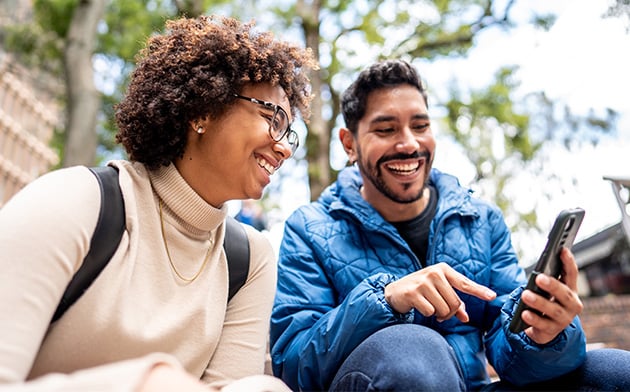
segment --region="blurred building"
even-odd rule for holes
[[[577,243],[572,247],[580,272],[582,285],[584,308],[581,318],[589,343],[593,344],[630,350],[630,331],[627,323],[630,317],[630,177],[625,178],[617,177],[605,177],[605,180],[610,182],[622,215],[621,222],[605,229],[598,233]]]
[[[579,267],[581,275],[588,286],[583,289],[585,295],[596,297],[611,294],[630,294],[630,178],[610,177],[605,177],[604,180],[609,181],[620,209],[622,218],[620,222],[597,233],[575,244],[572,249]]]
[[[38,80],[35,73],[23,67],[0,48],[0,207],[20,189],[58,163],[58,155],[49,145],[55,128],[59,126],[60,120],[59,109],[51,99],[46,99],[45,94],[38,87]]]

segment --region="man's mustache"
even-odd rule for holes
[[[416,159],[424,158],[425,160],[430,161],[430,154],[426,151],[421,152],[417,151],[411,154],[399,153],[391,155],[384,156],[379,159],[376,164],[379,166],[389,161],[399,160]]]

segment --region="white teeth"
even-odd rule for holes
[[[266,170],[270,175],[274,174],[276,168],[267,161],[259,157],[257,158],[256,158],[258,165]]]
[[[388,169],[399,173],[400,174],[410,174],[418,169],[420,163],[416,162],[412,162],[414,163],[398,164],[393,164],[387,165]]]

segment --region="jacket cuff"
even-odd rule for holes
[[[396,322],[401,323],[412,323],[414,318],[414,311],[413,307],[408,313],[400,313],[394,310],[385,299],[384,292],[384,287],[398,279],[393,274],[385,273],[380,273],[369,278],[368,279],[368,283],[373,287],[375,294],[376,294],[381,305],[386,311],[392,315]]]

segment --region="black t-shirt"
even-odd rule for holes
[[[437,207],[437,191],[434,186],[429,184],[430,196],[429,202],[426,208],[417,216],[408,221],[396,222],[392,222],[401,236],[407,243],[418,258],[422,266],[426,266],[426,261],[428,245],[428,240],[431,222],[435,215]]]

